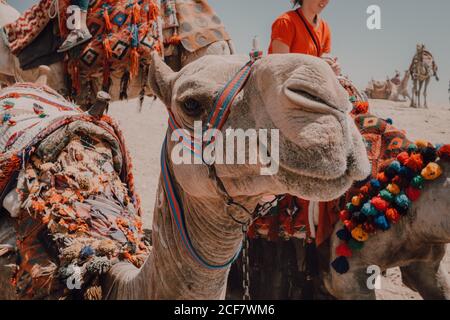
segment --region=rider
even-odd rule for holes
[[[71,0],[71,5],[79,8],[81,10],[76,10],[74,14],[77,14],[80,12],[80,22],[79,26],[75,26],[78,28],[73,29],[67,37],[66,39],[58,50],[58,52],[64,52],[69,50],[83,43],[84,43],[92,38],[92,36],[87,26],[87,13],[89,6],[89,0]]]
[[[337,58],[332,58],[328,56],[331,51],[331,33],[328,25],[320,16],[321,13],[329,3],[329,0],[292,0],[294,6],[298,6],[297,9],[286,12],[276,19],[272,26],[272,30],[271,41],[269,49],[269,54],[298,53],[311,55],[322,58],[329,63],[336,75],[340,75],[341,71]]]

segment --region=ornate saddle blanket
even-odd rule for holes
[[[206,0],[187,0],[183,1],[171,0],[161,0],[161,8],[164,21],[164,28],[163,32],[165,41],[166,50],[164,55],[169,56],[173,54],[173,47],[170,45],[176,45],[180,43],[188,52],[194,52],[209,45],[214,42],[231,39],[219,17],[216,14]]]
[[[18,264],[11,279],[21,299],[40,299],[53,295],[57,297],[99,299],[102,295],[98,280],[99,275],[105,273],[116,261],[127,260],[139,267],[147,255],[148,249],[143,240],[139,197],[135,193],[130,159],[120,131],[114,122],[107,116],[97,120],[85,114],[47,87],[37,87],[32,84],[19,84],[0,92],[0,133],[0,192],[16,192],[21,205],[16,224]]]
[[[43,31],[51,19],[49,14],[52,6],[53,0],[42,0],[24,12],[19,19],[14,22],[4,26],[5,33],[9,42],[9,46],[11,51],[14,55],[18,55],[21,51],[36,39],[39,34]]]

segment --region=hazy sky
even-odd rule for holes
[[[403,71],[407,69],[415,52],[415,47],[418,42],[424,43],[435,56],[439,69],[440,82],[438,83],[433,79],[430,85],[429,100],[436,103],[449,103],[450,53],[450,17],[450,0],[331,0],[323,15],[330,25],[333,38],[333,55],[338,56],[342,66],[344,74],[348,74],[360,87],[365,87],[370,78],[385,79],[387,75],[392,75],[396,69]],[[244,54],[250,50],[253,36],[258,34],[262,46],[266,50],[269,42],[272,22],[278,15],[291,8],[289,0],[208,0],[224,22],[234,41],[238,51]],[[368,30],[366,26],[367,15],[366,10],[372,3],[381,7],[382,30]],[[22,11],[36,0],[8,0],[12,5]]]

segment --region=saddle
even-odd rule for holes
[[[130,1],[126,0],[98,0],[90,2],[87,25],[94,38],[82,46],[73,49],[67,55],[67,67],[75,93],[79,93],[81,89],[81,79],[88,79],[94,77],[103,77],[103,89],[107,92],[112,72],[119,78],[129,79],[137,76],[140,72],[144,73],[152,52],[162,53],[162,41],[160,33],[159,7],[155,0]],[[49,32],[46,28],[51,21],[57,25],[58,37],[64,39],[70,31],[67,27],[67,9],[70,5],[71,0],[57,0],[58,6],[54,6],[54,0],[41,0],[38,4],[30,8],[16,21],[4,27],[12,54],[18,55],[32,45],[43,32]],[[57,45],[50,45],[53,50],[62,42],[57,38]],[[34,52],[35,57],[41,55]],[[59,58],[65,57],[60,55]]]
[[[108,117],[95,118],[90,116],[46,86],[24,83],[9,87],[0,93],[0,195],[15,191],[22,207],[17,215],[15,226],[17,238],[17,264],[11,281],[21,299],[42,299],[52,295],[65,298],[101,299],[102,295],[98,281],[100,275],[108,271],[111,266],[119,261],[128,261],[140,267],[148,254],[148,247],[144,244],[139,197],[135,193],[130,158],[124,144],[123,137],[116,124]]]

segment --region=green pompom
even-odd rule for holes
[[[353,213],[355,210],[355,206],[351,203],[347,203],[346,208],[350,213]]]
[[[408,147],[408,152],[411,153],[415,152],[419,149],[418,148],[416,144],[410,144]]]
[[[364,244],[364,242],[361,242],[356,240],[352,238],[352,239],[349,240],[348,245],[350,249],[355,250],[361,250],[363,248]]]
[[[389,202],[390,202],[394,201],[394,197],[395,198],[393,194],[387,190],[386,189],[382,189],[384,190],[380,191],[380,197],[385,200]]]
[[[411,181],[411,186],[417,189],[421,189],[420,190],[424,188],[424,178],[420,175],[416,175]]]

